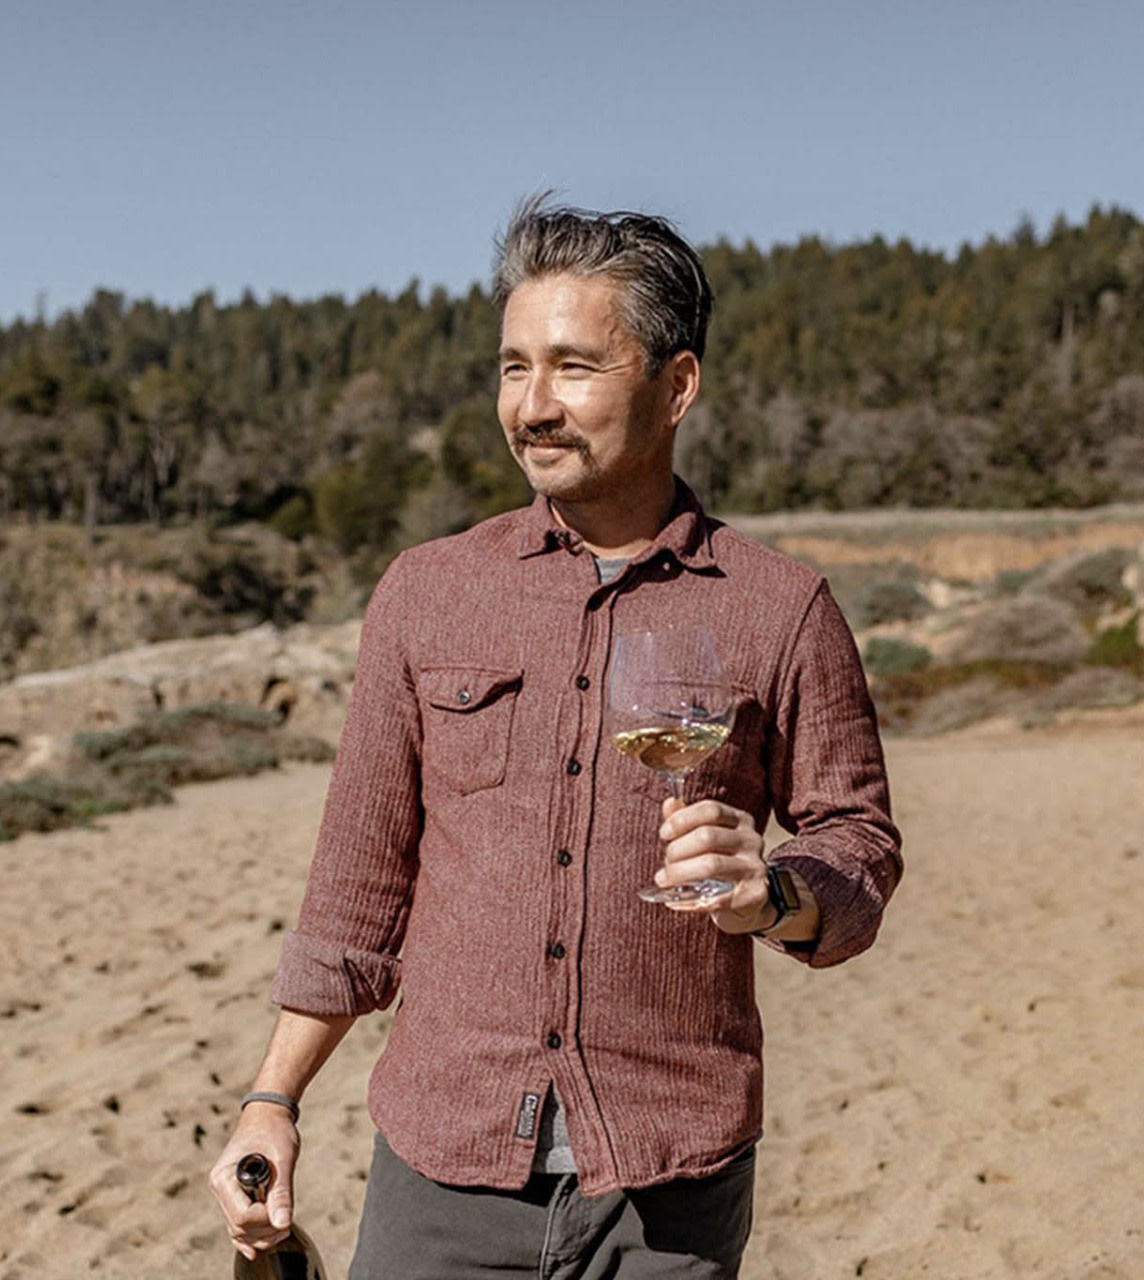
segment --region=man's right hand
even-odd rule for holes
[[[274,1103],[252,1102],[245,1108],[233,1134],[210,1173],[209,1183],[226,1219],[228,1232],[235,1248],[250,1260],[286,1237],[293,1216],[293,1175],[300,1148],[300,1135],[288,1111]],[[262,1153],[271,1163],[272,1177],[266,1203],[251,1202],[237,1181],[235,1171],[240,1160],[250,1153]]]

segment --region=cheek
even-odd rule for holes
[[[505,431],[509,431],[515,416],[515,406],[519,399],[519,395],[515,394],[512,387],[507,384],[502,384],[498,392],[496,404],[496,411],[500,424]]]
[[[622,407],[610,399],[600,395],[598,388],[594,389],[586,383],[565,385],[561,390],[560,401],[566,413],[586,437],[592,435],[602,437],[614,432],[623,419]]]

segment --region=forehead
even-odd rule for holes
[[[621,285],[603,277],[581,277],[560,273],[525,281],[512,292],[505,306],[502,327],[502,341],[505,346],[520,347],[533,345],[554,346],[590,343],[614,348],[639,344],[623,322],[621,312]]]

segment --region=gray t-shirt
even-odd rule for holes
[[[566,1126],[563,1108],[556,1088],[553,1084],[545,1098],[541,1113],[533,1171],[547,1173],[575,1173],[576,1169]],[[628,563],[628,558],[603,559],[596,556],[596,567],[601,583],[608,583],[620,574]]]

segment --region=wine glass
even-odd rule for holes
[[[622,754],[667,778],[672,796],[682,800],[684,779],[698,764],[725,743],[731,731],[732,695],[710,634],[704,626],[670,626],[617,637],[610,675],[608,725],[612,742]],[[653,884],[636,891],[644,901],[671,904],[706,901],[733,891],[733,883],[710,878],[691,884],[660,888]]]

